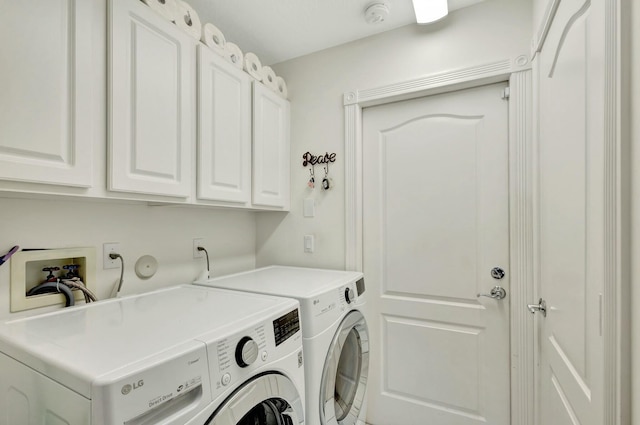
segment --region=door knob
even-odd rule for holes
[[[505,298],[506,297],[506,293],[505,289],[499,286],[494,286],[496,287],[492,288],[489,294],[485,294],[479,293],[478,292],[477,297],[486,297],[494,299],[501,300]]]
[[[544,316],[542,317],[546,317],[546,302],[541,297],[538,304],[528,304],[527,307],[529,311],[533,314],[537,312],[539,312]]]
[[[491,275],[494,279],[499,280],[503,279],[505,275],[505,271],[501,268],[499,267],[495,267],[491,269]]]

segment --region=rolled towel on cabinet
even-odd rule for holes
[[[198,14],[187,2],[180,0],[176,0],[178,3],[178,14],[175,21],[176,25],[196,40],[200,40],[202,32],[202,26]]]
[[[277,89],[276,91],[286,99],[288,96],[288,91],[287,86],[285,81],[282,77],[278,76],[276,78]]]
[[[262,81],[266,86],[272,90],[277,92],[278,88],[276,80],[276,75],[272,68],[268,66],[263,66],[262,69]]]
[[[201,40],[209,47],[215,52],[221,55],[221,56],[225,56],[226,51],[225,48],[226,40],[224,34],[214,25],[210,23],[206,23],[202,29],[202,35]]]
[[[142,0],[143,4],[144,3],[168,21],[172,22],[175,21],[178,15],[178,6],[175,0]]]
[[[241,49],[234,43],[230,42],[226,42],[225,46],[225,50],[226,54],[225,55],[226,59],[239,69],[243,69],[244,57]]]
[[[244,70],[250,75],[258,81],[262,81],[262,70],[263,68],[261,62],[258,57],[253,53],[249,52],[245,54],[244,63]]]

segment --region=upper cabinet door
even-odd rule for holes
[[[231,202],[249,205],[251,197],[251,77],[231,64],[204,45],[199,45],[198,50],[198,148],[197,193],[198,199]]]
[[[110,62],[109,113],[109,190],[187,198],[191,191],[192,154],[194,142],[195,74],[195,41],[185,33],[139,1],[131,0],[110,0],[110,37],[109,58]]]
[[[257,206],[273,207],[287,211],[290,207],[290,141],[289,137],[290,125],[290,105],[288,100],[284,99],[260,83],[254,82],[253,89],[253,204]]]
[[[0,179],[82,187],[90,187],[92,183],[92,76],[91,59],[92,30],[91,25],[94,2],[83,0],[21,0],[17,1],[2,1],[0,7],[0,37],[2,44],[0,51],[0,173]]]

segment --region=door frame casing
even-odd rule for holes
[[[535,398],[534,319],[525,306],[535,297],[534,248],[534,220],[535,216],[534,179],[534,142],[535,130],[533,109],[534,101],[533,80],[529,55],[521,55],[513,59],[508,59],[366,90],[354,90],[344,93],[345,126],[345,262],[347,270],[363,271],[363,241],[362,108],[505,81],[509,81],[509,186],[510,290],[511,424],[516,425],[535,425]],[[606,425],[619,423],[619,396],[621,377],[619,366],[621,328],[619,298],[621,288],[619,254],[620,243],[619,222],[614,219],[620,215],[619,197],[606,216],[616,224],[606,226],[611,255],[607,263],[608,277],[605,281],[603,328],[608,331],[606,338],[613,348],[605,351],[605,394],[615,394],[605,399]],[[606,138],[610,153],[604,160],[610,177],[619,176],[619,136],[610,133]],[[609,128],[618,129],[617,97],[613,96],[606,119]],[[620,193],[619,179],[609,178],[605,184],[608,196]],[[617,87],[616,73],[611,72],[607,77],[616,81],[609,81],[607,87]]]
[[[513,60],[508,59],[484,65],[429,76],[419,79],[369,90],[355,90],[344,94],[345,115],[346,269],[363,271],[362,147],[362,109],[367,107],[502,82],[509,82],[509,110],[508,114],[509,134],[509,210],[510,302],[511,414],[511,423],[521,425],[533,425],[534,394],[533,327],[533,317],[525,307],[533,298],[533,244],[532,163],[531,159],[532,137],[532,78],[529,60],[525,54]]]

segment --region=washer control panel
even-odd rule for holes
[[[241,367],[246,367],[252,364],[256,360],[258,356],[258,352],[259,348],[257,343],[253,339],[249,337],[243,337],[239,342],[236,347],[235,356],[237,364]]]
[[[300,321],[298,311],[298,309],[295,309],[290,312],[280,317],[273,321],[273,325],[275,340],[275,345],[278,346],[300,330]]]
[[[252,332],[239,335],[218,341],[216,345],[217,355],[217,362],[220,372],[224,373],[237,366],[244,368],[254,363],[260,351],[267,349],[267,344],[264,324],[260,324],[254,328]]]
[[[270,361],[301,350],[302,339],[299,308],[293,308],[285,313],[281,312],[244,329],[225,338],[212,342],[209,348],[212,387],[214,395],[233,387],[249,378]]]

